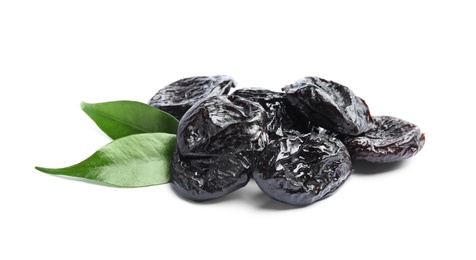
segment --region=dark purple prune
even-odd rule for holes
[[[305,77],[290,85],[283,88],[286,93],[286,98],[304,114],[314,124],[339,133],[350,135],[357,135],[370,129],[372,123],[372,119],[368,108],[364,100],[358,97],[347,87],[332,81],[328,81],[317,77]]]
[[[173,157],[171,180],[172,186],[176,192],[185,198],[196,201],[204,201],[220,197],[232,192],[246,185],[249,180],[249,174],[251,163],[246,156],[234,155],[192,157],[194,156],[181,156],[177,148]]]
[[[180,120],[187,110],[200,100],[210,96],[220,95],[229,93],[230,89],[235,87],[235,82],[231,77],[222,75],[216,76],[206,76],[192,77],[181,79],[170,84],[161,89],[150,99],[149,104],[157,108],[167,112]]]
[[[276,200],[293,205],[302,206],[307,205],[329,196],[339,187],[344,183],[353,170],[350,156],[343,143],[336,138],[323,133],[317,133],[313,132],[296,136],[288,136],[273,141],[266,147],[257,163],[253,172],[253,176],[257,184],[267,195]]]
[[[249,88],[245,89],[238,89],[233,92],[233,94],[258,103],[265,109],[267,116],[266,128],[271,138],[284,136],[290,134],[294,134],[307,133],[311,131],[312,125],[310,121],[285,99],[285,93],[281,92],[275,92],[270,90],[255,88]]]
[[[266,116],[264,109],[258,103],[247,100],[237,96],[230,95],[228,96],[214,96],[203,100],[191,108],[182,118],[179,124],[177,136],[177,143],[180,153],[184,155],[203,156],[229,154],[236,154],[243,151],[250,152],[260,151],[264,149],[268,140],[268,136],[265,128]]]
[[[245,185],[248,181],[255,163],[257,154],[264,149],[268,141],[268,137],[265,127],[265,111],[259,104],[236,96],[215,96],[202,100],[185,113],[179,124],[177,135],[177,145],[172,164],[171,177],[172,185],[179,194],[186,198],[197,201],[201,201],[221,197]]]
[[[348,136],[342,139],[353,159],[381,163],[396,162],[413,156],[423,148],[425,141],[425,135],[421,132],[419,127],[411,123],[394,117],[386,116],[373,116],[374,125],[370,130],[358,136]]]

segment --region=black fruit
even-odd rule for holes
[[[357,135],[370,129],[372,122],[369,110],[365,102],[354,94],[350,89],[342,85],[332,81],[328,81],[317,77],[305,77],[290,85],[283,88],[286,93],[286,98],[304,114],[305,114],[314,125],[323,127],[341,134],[353,135]]]
[[[341,186],[353,170],[350,156],[341,141],[336,138],[323,133],[311,133],[295,136],[289,136],[273,141],[266,147],[256,165],[253,176],[257,184],[268,196],[279,201],[294,205],[302,206],[307,205],[331,195],[337,188]]]
[[[249,161],[249,157],[237,155],[216,155],[196,157],[192,156],[183,156],[179,154],[178,149],[176,149],[173,157],[171,179],[173,187],[177,193],[186,198],[195,201],[203,201],[221,197],[238,189],[244,186],[248,183],[252,163]]]
[[[281,92],[276,92],[264,89],[254,88],[249,88],[247,89],[238,89],[233,92],[233,94],[258,103],[263,107],[266,112],[267,117],[266,128],[270,136],[270,139],[281,137],[291,134],[307,133],[311,131],[312,125],[310,121],[293,106],[289,103],[285,97],[285,93]]]
[[[177,146],[172,165],[171,179],[174,189],[185,198],[198,201],[221,197],[243,186],[248,182],[250,173],[254,166],[257,154],[265,148],[268,141],[268,137],[265,127],[265,111],[258,103],[252,102],[237,96],[214,96],[203,100],[192,107],[183,117],[180,122],[177,134]]]
[[[425,141],[425,136],[421,132],[419,127],[411,123],[394,117],[386,116],[373,116],[374,125],[370,130],[358,136],[348,136],[342,139],[353,159],[382,163],[396,162],[413,156],[423,148]]]
[[[276,92],[264,89],[238,89],[231,95],[226,95],[236,85],[231,78],[226,76],[188,78],[177,81],[162,89],[151,99],[150,104],[168,112],[180,119],[177,134],[177,141],[171,167],[171,181],[173,189],[184,198],[195,201],[204,201],[221,197],[246,185],[252,176],[265,194],[278,201],[297,206],[305,206],[332,195],[346,180],[353,171],[351,159],[382,163],[399,161],[413,156],[421,150],[425,142],[425,137],[416,125],[394,117],[384,116],[372,117],[365,101],[357,96],[348,88],[340,84],[315,77],[306,77],[282,89],[286,92]]]
[[[184,78],[170,84],[161,89],[150,99],[149,104],[157,108],[167,112],[180,120],[187,110],[200,100],[207,97],[216,95],[227,94],[230,90],[230,89],[235,87],[235,83],[231,77],[222,75],[214,76],[209,77],[205,76]]]

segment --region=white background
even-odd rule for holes
[[[474,165],[474,101],[476,46],[474,8],[466,1],[395,1],[394,5],[379,1],[327,1],[250,2],[200,1],[0,1],[1,168],[0,195],[0,259],[300,259],[475,259],[475,197],[476,173]],[[206,203],[192,203],[177,196],[168,185],[131,189],[114,188],[48,175],[34,170],[34,166],[61,167],[79,162],[110,141],[79,108],[80,101],[99,102],[125,99],[146,102],[162,86],[185,76],[226,74],[235,78],[240,87],[263,87],[277,90],[303,76],[318,76],[344,84],[366,100],[374,115],[393,115],[419,125],[426,134],[427,142],[421,153],[400,165],[373,169],[363,165],[356,165],[356,171],[339,191],[329,198],[304,208],[293,208],[273,201],[261,193],[254,182],[228,197]]]

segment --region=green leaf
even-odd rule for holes
[[[100,129],[104,131],[107,135],[113,139],[117,139],[126,136],[142,133],[147,133],[162,132],[176,134],[178,124],[178,120],[170,114],[151,106],[140,102],[132,101],[114,101],[112,102],[96,103],[94,104],[82,102],[81,107],[86,114],[97,124]]]
[[[160,133],[147,133],[128,136],[115,140],[101,148],[88,158],[77,164],[63,168],[52,168],[34,167],[38,170],[47,173],[57,175],[62,175],[87,179],[122,187],[140,187],[161,184],[169,182],[170,174],[170,167],[172,156],[176,141],[176,137],[174,134]]]

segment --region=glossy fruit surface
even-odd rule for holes
[[[329,196],[344,183],[353,170],[350,156],[341,141],[336,138],[323,133],[317,133],[314,132],[297,136],[287,136],[270,143],[263,152],[253,172],[253,176],[257,184],[268,196],[279,201],[293,205],[304,206]]]
[[[265,148],[268,141],[267,133],[265,129],[265,111],[258,103],[252,102],[237,96],[214,96],[203,100],[196,104],[184,115],[179,124],[177,135],[177,144],[172,163],[171,179],[172,185],[176,192],[189,200],[200,201],[221,197],[245,185],[248,181],[255,163],[256,155]]]
[[[161,89],[150,99],[149,104],[166,112],[167,112],[180,120],[187,110],[200,100],[207,97],[229,93],[230,89],[235,87],[236,84],[231,77],[223,75],[216,76],[206,76],[192,77],[181,79],[170,84]]]
[[[350,135],[357,135],[369,130],[372,125],[372,119],[368,108],[364,100],[358,97],[347,87],[335,82],[316,77],[305,77],[290,85],[283,88],[286,93],[286,98],[305,115],[314,125],[323,127],[327,129],[338,133]]]
[[[425,136],[421,131],[419,127],[411,123],[398,118],[387,116],[374,116],[374,125],[370,130],[358,136],[348,136],[342,139],[354,159],[383,163],[400,161],[411,157],[418,153],[423,148],[425,141]]]
[[[193,157],[195,156],[183,156],[176,150],[173,157],[171,179],[172,185],[175,191],[185,198],[195,201],[203,201],[221,197],[238,189],[246,185],[249,180],[249,172],[251,168],[251,164],[249,157],[237,155],[209,156]]]
[[[281,92],[275,92],[270,90],[257,88],[248,88],[246,89],[238,89],[233,92],[233,94],[258,103],[263,107],[266,112],[267,117],[266,128],[270,136],[270,138],[281,137],[291,134],[309,133],[312,128],[312,124],[304,115],[300,113],[298,109],[291,105],[285,97],[285,93]]]

